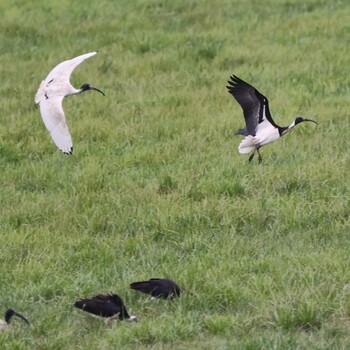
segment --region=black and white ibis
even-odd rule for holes
[[[0,320],[0,330],[7,328],[10,322],[12,317],[15,316],[19,317],[20,318],[25,321],[28,325],[30,325],[29,321],[22,315],[18,313],[12,309],[7,309],[5,313],[5,318],[4,320]]]
[[[272,118],[269,108],[268,99],[252,86],[234,75],[233,75],[228,83],[227,89],[240,105],[243,110],[246,126],[246,128],[238,130],[237,134],[245,136],[239,145],[238,149],[240,154],[246,154],[253,151],[249,158],[249,162],[253,159],[256,151],[259,157],[259,163],[262,163],[262,157],[259,151],[261,147],[274,141],[291,131],[296,125],[302,122],[312,122],[317,124],[316,122],[310,119],[306,119],[298,116],[288,127],[282,127],[276,124]]]
[[[91,314],[105,318],[105,324],[108,324],[110,320],[116,319],[123,320],[133,321],[137,321],[137,317],[129,315],[123,301],[117,294],[113,294],[105,295],[100,294],[91,298],[83,299],[79,300],[75,302],[74,306]]]
[[[184,290],[178,286],[175,282],[169,279],[161,278],[152,278],[147,281],[135,282],[130,284],[130,288],[146,294],[150,294],[153,297],[158,298],[171,299],[180,296],[181,292]]]
[[[80,89],[75,89],[70,82],[70,77],[74,69],[81,63],[92,56],[96,55],[97,52],[91,52],[60,63],[55,67],[41,83],[35,97],[35,103],[40,105],[40,110],[43,121],[57,147],[65,154],[72,154],[73,150],[73,146],[72,141],[66,121],[64,112],[62,106],[62,102],[64,98],[70,95],[78,94],[90,90],[95,90],[105,95],[102,91],[94,87],[87,83],[83,84]]]

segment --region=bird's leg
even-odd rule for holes
[[[259,164],[261,164],[263,159],[262,158],[262,157],[259,151],[259,148],[257,148],[257,152],[259,156],[258,160],[259,158]]]
[[[118,313],[114,315],[111,317],[110,316],[110,320],[114,320],[119,318],[119,313],[120,315],[119,311]]]
[[[170,300],[174,297],[174,293],[170,293],[167,297],[167,298],[165,299]]]
[[[107,317],[104,321],[105,325],[107,326],[111,320],[114,320],[119,318],[119,313],[116,314],[110,317]]]
[[[249,161],[250,163],[253,159],[255,155],[255,149],[252,154],[251,154],[249,158]]]

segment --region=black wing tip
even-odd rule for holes
[[[69,152],[66,152],[61,150],[63,154],[68,155],[72,155],[73,153],[73,146],[72,146]]]
[[[232,79],[227,81],[229,85],[225,87],[229,90],[227,91],[232,94],[232,93],[234,89],[238,84],[242,82],[242,80],[235,75],[234,74],[229,78]]]
[[[241,81],[242,81],[239,77],[233,74],[230,76],[231,81],[237,84],[238,83]],[[230,81],[229,82],[230,84]]]

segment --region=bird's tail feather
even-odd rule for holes
[[[136,290],[142,291],[148,289],[149,283],[148,281],[142,281],[140,282],[134,282],[130,284],[130,288]]]
[[[248,135],[243,139],[239,145],[238,149],[240,154],[244,154],[248,153],[257,148],[257,141],[255,137],[251,135]]]
[[[83,309],[84,308],[84,304],[85,304],[84,300],[79,300],[75,302],[74,305],[76,307],[80,309]]]

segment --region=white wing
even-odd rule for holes
[[[97,52],[92,52],[74,58],[69,60],[64,61],[59,64],[54,68],[50,72],[45,80],[46,83],[54,79],[54,80],[58,79],[61,81],[65,81],[69,82],[70,76],[74,69],[81,63],[88,58],[92,57],[92,56],[96,55]]]
[[[66,121],[64,112],[62,106],[63,96],[57,97],[51,97],[47,99],[40,101],[40,111],[44,122],[46,127],[49,131],[52,138],[57,147],[65,154],[72,154],[73,150],[72,140],[69,131]]]

